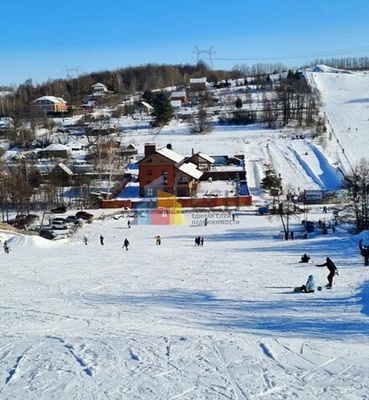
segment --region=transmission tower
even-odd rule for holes
[[[65,66],[63,70],[66,71],[66,76],[67,80],[69,78],[73,78],[73,76],[69,73],[71,72],[75,72],[75,74],[77,77],[80,69],[80,67],[78,66],[75,68],[71,68],[67,66]]]
[[[193,53],[197,54],[197,64],[201,58],[201,54],[205,54],[207,55],[210,62],[212,69],[213,67],[213,60],[212,55],[216,53],[212,50],[213,46],[212,48],[211,46],[209,50],[200,50],[197,45],[196,47],[195,45],[196,49]]]

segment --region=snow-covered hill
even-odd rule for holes
[[[369,233],[352,236],[345,225],[340,224],[326,235],[318,228],[308,239],[280,240],[281,220],[248,214],[237,209],[233,221],[232,213],[225,210],[216,212],[186,213],[187,225],[133,225],[128,229],[126,219],[105,218],[86,225],[65,245],[38,238],[0,231],[0,239],[10,241],[11,253],[0,253],[0,398],[6,400],[100,399],[105,400],[244,399],[357,400],[368,399],[369,385],[367,374],[368,368],[369,293],[368,272],[358,251],[359,238],[369,245]],[[326,114],[332,129],[325,141],[318,143],[307,137],[292,140],[292,131],[277,132],[256,127],[232,129],[218,126],[211,135],[194,135],[182,124],[172,124],[154,137],[149,131],[129,131],[124,139],[140,146],[154,139],[159,147],[171,142],[174,150],[185,155],[191,154],[192,149],[210,154],[245,154],[250,188],[256,198],[262,196],[260,185],[264,164],[271,163],[281,172],[284,184],[297,188],[334,188],[340,181],[339,169],[347,169],[367,154],[366,125],[369,116],[363,87],[367,86],[367,75],[363,73],[339,74],[330,72],[308,72],[309,79],[321,90]],[[317,285],[322,286],[327,282],[327,269],[314,266],[324,262],[328,255],[332,258],[339,270],[332,289],[308,294],[294,293],[292,287],[304,284],[309,275],[314,274]],[[308,220],[332,222],[332,208],[325,214],[318,206],[308,211]],[[291,219],[291,228],[297,235],[302,228],[300,219]],[[311,255],[311,263],[298,263],[303,252]],[[195,246],[194,238],[198,236],[204,237],[204,246]],[[121,249],[124,238],[130,241],[129,251]],[[162,236],[162,245],[155,245],[155,235]],[[85,235],[90,239],[88,246],[81,241]],[[105,237],[105,246],[100,245],[100,234]],[[199,223],[208,217],[207,227]]]

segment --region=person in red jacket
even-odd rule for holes
[[[329,275],[327,276],[328,282],[329,283],[325,286],[328,288],[332,288],[333,282],[333,278],[335,275],[339,275],[338,270],[336,266],[332,260],[328,257],[327,257],[325,263],[315,265],[318,267],[322,267],[326,266],[327,267],[329,271]]]

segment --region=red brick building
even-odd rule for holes
[[[195,164],[185,159],[185,157],[173,151],[169,144],[166,148],[156,149],[156,144],[145,144],[145,157],[138,162],[139,170],[139,177],[140,195],[144,197],[156,197],[157,190],[161,190],[168,193],[173,194],[179,197],[184,197],[193,195],[196,190],[199,180],[203,173]]]

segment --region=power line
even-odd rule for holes
[[[249,61],[272,60],[278,60],[295,59],[323,57],[329,56],[330,55],[339,54],[343,52],[354,51],[365,50],[369,50],[369,46],[359,46],[361,47],[356,47],[338,50],[334,50],[325,52],[321,52],[320,54],[310,55],[284,56],[286,57],[281,56],[277,57],[258,57],[236,58],[214,58],[214,60],[225,61]]]

